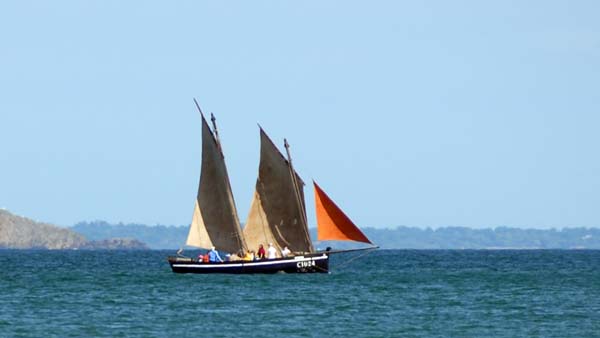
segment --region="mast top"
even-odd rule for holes
[[[211,111],[211,120],[213,127],[214,132],[217,143],[218,146],[220,151],[222,152],[221,144],[217,127],[216,122],[216,118],[215,118],[213,113]]]
[[[290,149],[289,151],[290,146],[286,138],[284,138],[284,146],[286,150],[288,161],[291,167],[292,160],[291,157]]]

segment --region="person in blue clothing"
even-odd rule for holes
[[[215,248],[214,245],[209,252],[208,254],[209,258],[209,262],[213,263],[216,262],[223,262],[218,252]]]

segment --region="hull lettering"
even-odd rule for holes
[[[297,268],[303,268],[315,266],[316,264],[314,260],[310,260],[312,261],[305,261],[297,262]]]

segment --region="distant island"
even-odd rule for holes
[[[592,228],[567,228],[559,230],[553,229],[544,230],[536,229],[525,229],[506,227],[475,229],[464,227],[441,227],[436,229],[399,226],[391,229],[384,229],[368,227],[364,228],[365,234],[375,243],[383,249],[600,249],[600,229]],[[101,240],[116,237],[123,237],[134,238],[147,244],[150,249],[177,249],[184,245],[188,231],[188,226],[171,226],[159,225],[151,226],[140,224],[112,224],[102,221],[82,222],[72,226],[72,230],[92,240]],[[331,246],[335,248],[351,248],[348,244],[324,242],[316,242],[316,247],[322,249]],[[311,228],[311,238],[316,239],[316,228]]]
[[[0,249],[47,249],[54,250],[69,249],[98,250],[102,249],[137,250],[148,249],[148,246],[142,242],[134,238],[104,238],[100,240],[88,240],[85,236],[70,229],[61,228],[51,224],[38,222],[22,216],[15,215],[5,210],[0,210]]]

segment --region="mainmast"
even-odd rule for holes
[[[251,247],[256,247],[260,244],[273,243],[276,248],[282,249],[286,246],[294,252],[303,253],[314,252],[307,227],[303,190],[301,190],[303,184],[302,180],[290,165],[290,161],[275,145],[261,127],[260,129],[261,147],[259,169],[255,192],[244,231],[246,243]],[[288,158],[290,158],[288,149]]]
[[[294,193],[297,204],[300,212],[299,212],[301,216],[302,226],[310,244],[310,252],[314,251],[312,246],[312,242],[310,240],[310,236],[308,230],[308,226],[307,222],[306,211],[303,199],[300,195],[300,189],[299,184],[297,178],[296,172],[293,167],[289,144],[284,137],[284,146],[286,150],[287,158],[289,166],[291,179],[292,179],[292,183],[294,188]]]

